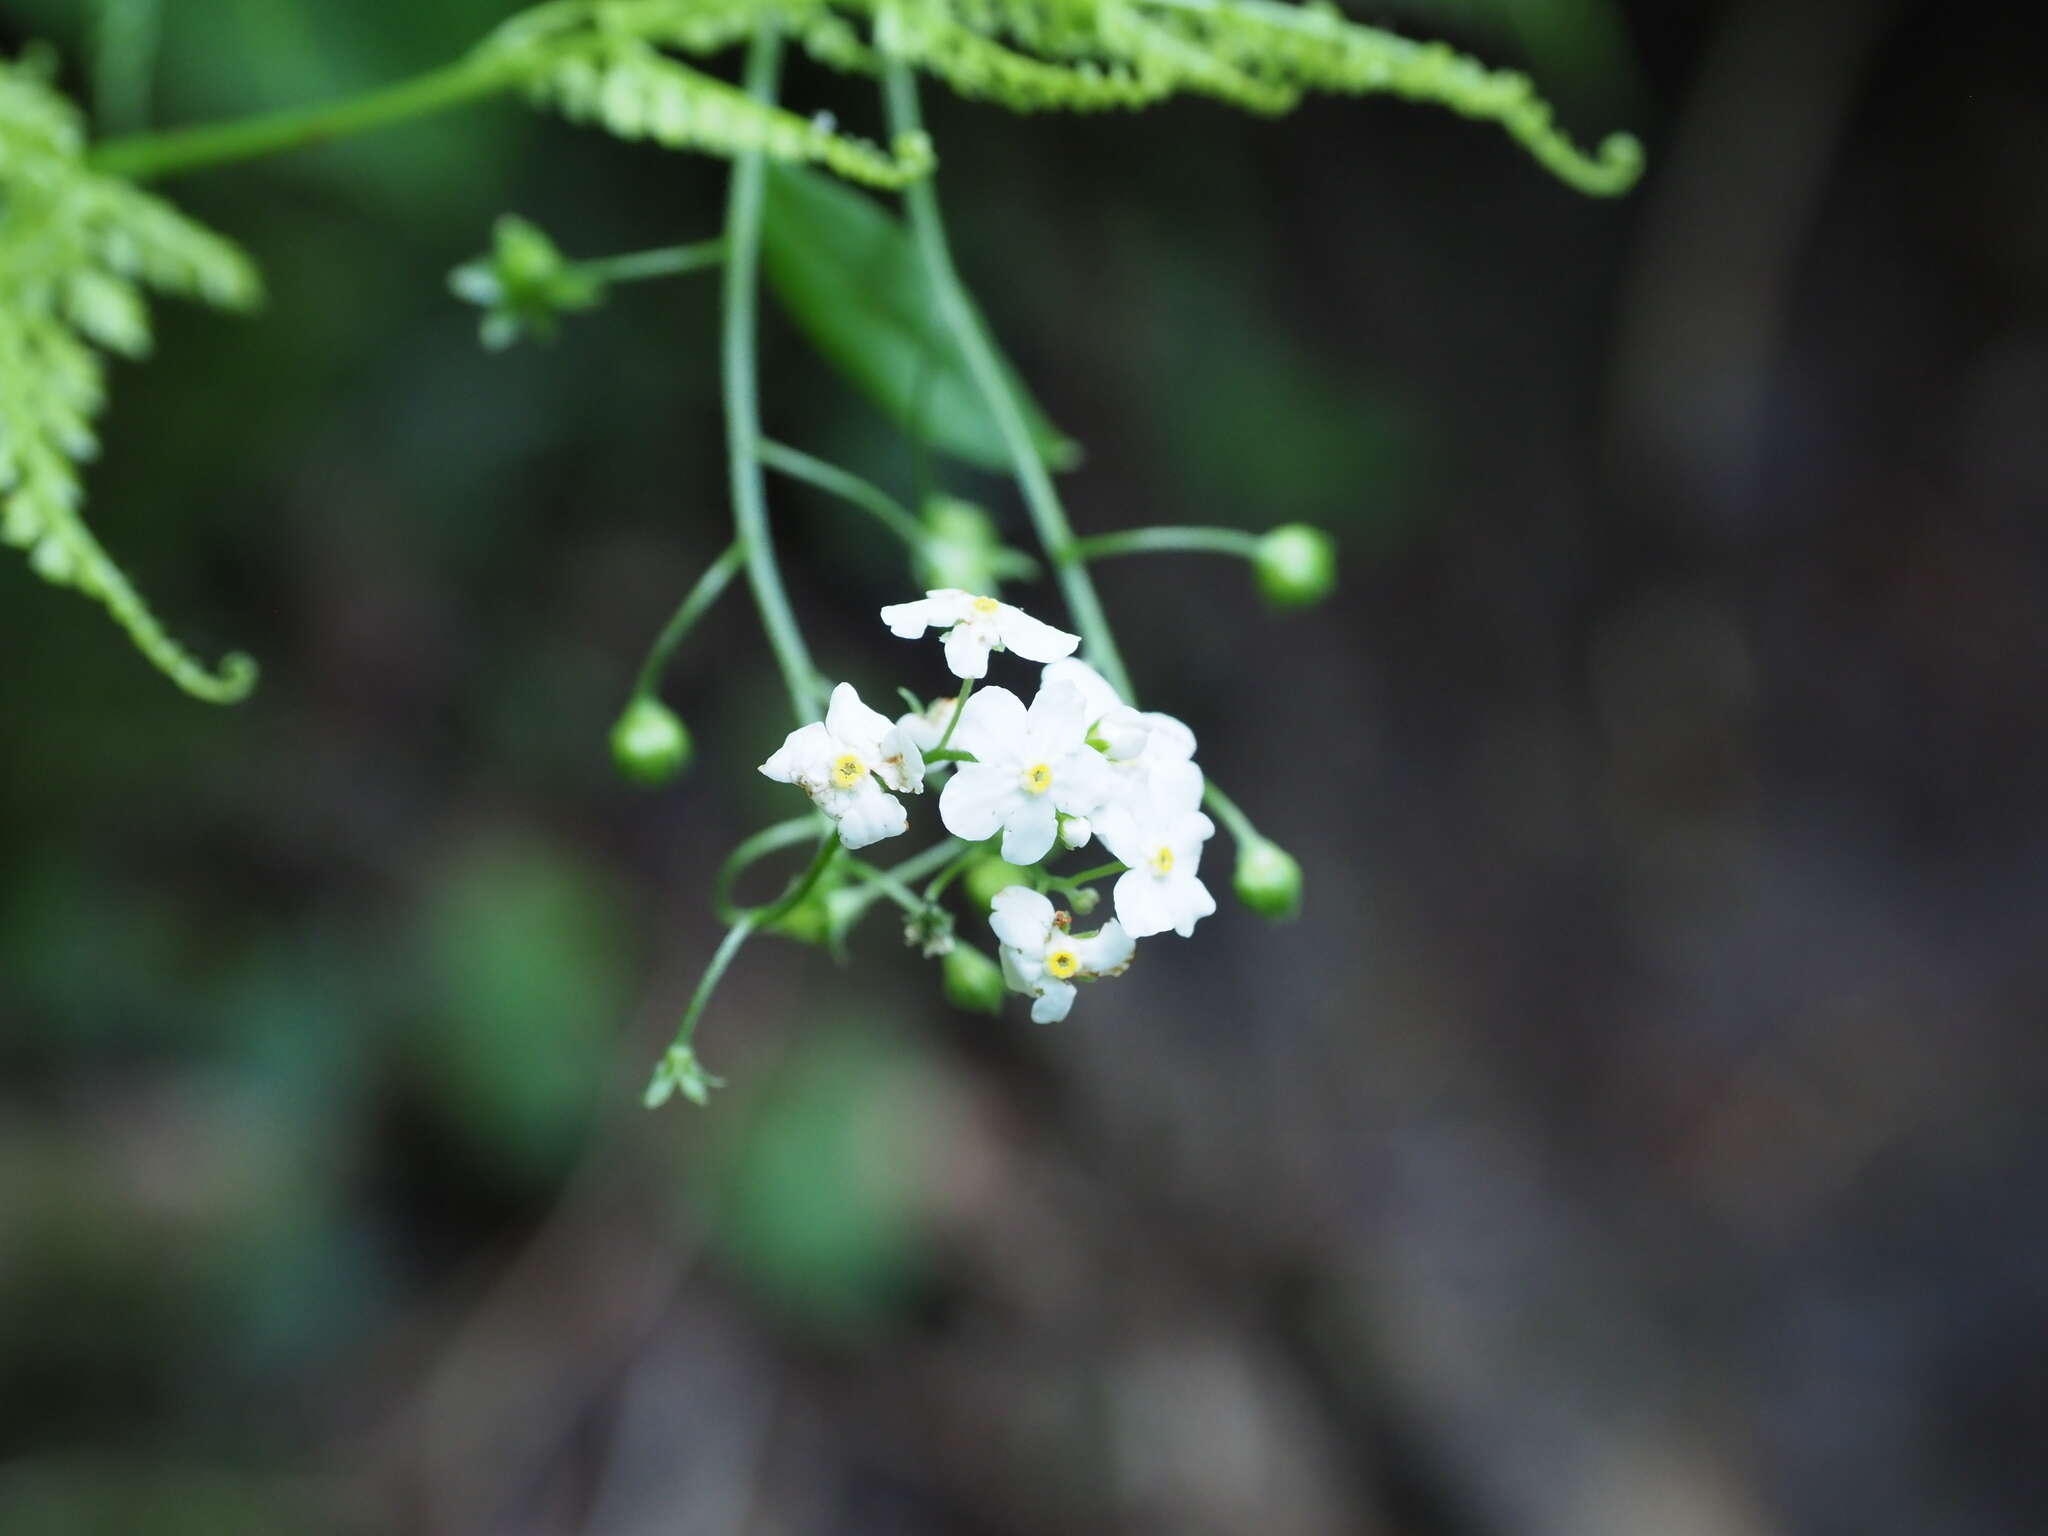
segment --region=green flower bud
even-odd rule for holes
[[[931,588],[948,587],[984,594],[998,591],[1003,580],[1027,579],[1035,574],[1038,566],[1030,557],[1002,545],[996,524],[981,507],[958,498],[941,495],[927,499],[921,510],[921,519],[928,534],[916,563],[918,585]]]
[[[977,947],[957,941],[942,959],[943,992],[949,1001],[965,1011],[995,1014],[999,1012],[1007,989],[999,966]]]
[[[1299,913],[1302,894],[1302,875],[1298,862],[1277,844],[1263,838],[1241,843],[1234,873],[1234,887],[1240,902],[1268,920],[1280,921],[1291,919]]]
[[[1032,872],[1029,868],[1010,864],[993,855],[970,864],[962,877],[969,898],[979,910],[985,913],[991,908],[994,897],[1009,886],[1032,884]]]
[[[679,717],[657,700],[642,697],[633,700],[615,723],[609,740],[615,765],[623,776],[642,785],[657,786],[672,780],[687,764],[691,755],[691,740]]]
[[[450,287],[458,297],[484,310],[480,334],[489,350],[502,350],[528,334],[543,340],[552,338],[561,315],[588,309],[602,300],[602,285],[565,259],[542,229],[509,214],[495,222],[491,254],[460,266],[450,274]]]
[[[1333,590],[1336,580],[1335,545],[1327,533],[1306,524],[1285,524],[1271,530],[1260,538],[1253,561],[1258,588],[1268,603],[1279,608],[1306,607],[1321,601]]]

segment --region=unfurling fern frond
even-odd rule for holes
[[[1140,106],[1178,94],[1199,94],[1262,114],[1286,112],[1307,94],[1394,95],[1497,123],[1558,178],[1584,192],[1607,196],[1626,190],[1639,176],[1643,157],[1634,138],[1614,134],[1589,155],[1553,124],[1551,110],[1522,73],[1490,68],[1442,43],[1420,42],[1352,21],[1327,3],[1293,4],[1283,0],[840,0],[848,8],[873,15],[878,50],[907,60],[963,93],[1024,111]]]
[[[97,451],[92,423],[104,399],[102,350],[139,358],[150,348],[147,288],[233,309],[253,308],[262,294],[255,268],[238,249],[148,193],[85,168],[79,113],[49,85],[41,59],[32,55],[18,62],[0,61],[0,540],[25,550],[38,575],[101,601],[149,659],[190,694],[217,703],[245,697],[256,677],[252,660],[235,654],[211,671],[172,640],[79,516],[83,493],[78,466]]]
[[[934,162],[929,139],[921,134],[904,135],[888,150],[841,134],[825,119],[811,119],[759,102],[732,85],[684,65],[638,39],[621,36],[600,55],[566,57],[535,84],[535,96],[558,106],[571,120],[596,122],[619,138],[650,140],[666,147],[730,155],[759,150],[775,161],[816,163],[849,180],[895,189],[929,174]]]

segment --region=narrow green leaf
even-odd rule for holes
[[[867,195],[799,166],[769,165],[763,229],[764,272],[785,309],[821,354],[857,388],[902,427],[931,446],[984,469],[1007,469],[1010,463],[999,429],[943,321],[911,238],[900,222]],[[1039,451],[1057,468],[1078,462],[1079,447],[1055,428],[1017,383]]]

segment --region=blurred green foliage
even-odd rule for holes
[[[702,1191],[712,1247],[762,1300],[808,1331],[851,1343],[867,1337],[900,1309],[924,1262],[920,1187],[936,1149],[936,1085],[916,1055],[876,1015],[836,1002],[827,1016],[809,1019],[793,1051],[736,1126],[736,1139],[712,1165],[720,1174]]]
[[[582,1142],[631,988],[621,897],[596,870],[560,852],[531,842],[491,840],[461,853],[442,869],[422,905],[416,931],[423,973],[417,1034],[406,1042],[435,1102],[445,1105],[486,1164],[540,1183],[559,1176]]]

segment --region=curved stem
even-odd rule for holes
[[[968,866],[978,852],[978,845],[966,844],[945,865],[926,886],[923,896],[927,904],[934,903],[945,890]]]
[[[933,749],[933,755],[946,752],[958,726],[966,703],[974,688],[974,678],[965,678],[955,700],[955,705],[944,731]]]
[[[669,1049],[669,1054],[689,1050],[699,1019],[722,977],[742,945],[753,932],[772,925],[807,896],[840,850],[836,829],[826,833],[810,866],[775,903],[740,911],[713,956],[690,1001]]]
[[[732,901],[733,888],[741,874],[765,856],[808,838],[817,832],[820,818],[813,813],[772,825],[749,836],[724,861],[714,880],[713,900],[715,909],[723,922],[736,922],[745,910]]]
[[[830,463],[773,440],[763,439],[758,443],[758,455],[765,466],[838,497],[871,514],[914,552],[921,551],[928,537],[925,529],[900,502],[863,478]]]
[[[650,698],[657,695],[663,674],[673,653],[702,615],[725,589],[745,558],[744,542],[735,540],[702,575],[678,607],[652,645],[636,679],[633,698]]]
[[[1129,866],[1120,861],[1113,860],[1105,864],[1073,875],[1052,877],[1050,882],[1051,888],[1069,891],[1097,880],[1126,872]]]
[[[580,261],[571,264],[575,272],[600,284],[613,284],[686,274],[718,265],[725,257],[724,239],[712,239],[693,243]]]
[[[513,88],[559,57],[594,45],[595,39],[580,39],[547,52],[500,50],[476,53],[457,63],[337,102],[258,115],[215,124],[126,136],[104,141],[90,150],[86,160],[91,169],[140,181],[273,154],[344,137],[462,105]]]
[[[1262,840],[1262,835],[1258,833],[1248,816],[1211,780],[1207,780],[1204,787],[1204,802],[1228,828],[1240,845]]]
[[[955,272],[931,177],[909,184],[903,192],[910,225],[943,320],[957,342],[1011,456],[1013,468],[1037,532],[1055,568],[1055,574],[1074,621],[1085,642],[1087,659],[1127,700],[1133,697],[1130,682],[1085,564],[1064,557],[1075,538],[1047,468],[1032,438],[1021,408]],[[890,128],[896,134],[923,131],[914,76],[905,61],[891,56],[884,61],[884,81]]]
[[[722,354],[731,485],[737,534],[746,547],[749,580],[799,725],[813,720],[820,692],[808,651],[788,602],[770,538],[762,464],[756,357],[758,271],[766,159],[758,147],[737,156],[731,176],[727,215]],[[773,103],[777,88],[781,41],[768,20],[758,23],[746,60],[744,84],[749,96],[766,106]]]
[[[1250,559],[1257,557],[1260,536],[1245,530],[1219,527],[1162,526],[1101,534],[1077,540],[1068,546],[1063,556],[1069,562],[1085,562],[1129,554],[1179,552],[1199,552],[1225,554]]]

